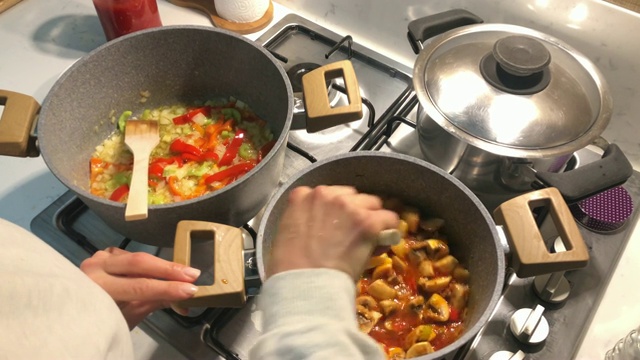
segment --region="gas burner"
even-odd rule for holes
[[[318,68],[322,65],[310,62],[303,62],[292,66],[287,72],[287,75],[291,83],[293,92],[303,92],[302,81],[302,77],[309,72]],[[331,85],[331,81],[326,81],[327,89]]]

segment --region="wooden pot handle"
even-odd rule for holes
[[[180,221],[177,226],[174,248],[174,262],[189,266],[191,255],[191,234],[195,232],[205,232],[212,235],[214,246],[213,272],[214,280],[212,285],[206,286],[198,286],[198,290],[192,298],[175,304],[180,308],[199,307],[242,307],[246,302],[244,279],[243,241],[241,229],[234,227],[215,223],[200,221]]]
[[[303,94],[307,118],[306,124],[307,132],[312,133],[338,125],[361,119],[363,115],[362,106],[362,100],[360,95],[358,82],[351,61],[347,60],[343,60],[322,66],[311,71],[302,77]],[[335,79],[343,77],[345,86],[349,103],[348,105],[332,108],[329,102],[326,81]]]
[[[2,13],[10,8],[15,5],[22,1],[23,0],[0,0],[0,13]]]
[[[31,96],[23,94],[0,89],[0,105],[4,105],[4,109],[0,121],[0,155],[5,155],[19,157],[35,157],[39,156],[39,152],[33,131],[40,108],[40,104]]]
[[[575,221],[561,194],[556,188],[550,187],[521,195],[505,202],[494,211],[494,218],[496,223],[503,226],[512,253],[511,264],[519,278],[523,278],[562,271],[572,270],[586,266],[589,259],[589,253]],[[551,219],[567,251],[554,253],[550,253],[542,236],[532,213],[532,209],[541,206],[548,206]]]

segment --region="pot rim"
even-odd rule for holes
[[[289,100],[287,108],[287,115],[280,135],[273,148],[261,162],[239,179],[219,190],[195,198],[167,204],[150,204],[148,209],[166,209],[203,201],[242,185],[246,179],[260,171],[275,155],[276,151],[287,141],[293,117],[293,90],[289,79],[284,69],[278,60],[260,44],[234,32],[224,29],[198,25],[169,25],[160,27],[146,29],[127,34],[105,43],[74,62],[60,75],[46,96],[41,107],[40,116],[46,115],[49,102],[57,89],[74,70],[92,59],[95,54],[108,48],[117,43],[127,41],[131,38],[142,36],[148,33],[182,30],[221,33],[253,46],[265,55],[275,66],[284,81]],[[44,149],[40,143],[41,155],[50,170],[60,181],[77,194],[108,206],[124,209],[127,204],[113,201],[94,195],[89,190],[73,181],[66,181],[64,174],[60,174],[48,165],[54,161],[49,159],[46,149],[46,142]]]
[[[264,251],[263,242],[269,216],[280,199],[300,177],[330,162],[347,158],[362,158],[385,157],[413,163],[429,169],[448,180],[456,186],[476,204],[478,210],[487,223],[496,246],[498,267],[498,277],[493,288],[489,292],[491,297],[487,308],[481,310],[482,314],[472,326],[466,327],[463,334],[452,343],[433,353],[415,358],[424,360],[440,358],[463,346],[474,338],[480,330],[488,321],[497,306],[501,295],[507,267],[505,250],[502,239],[498,234],[497,226],[488,211],[474,193],[459,180],[441,169],[423,160],[404,154],[369,150],[350,152],[327,157],[312,164],[289,178],[270,199],[266,206],[258,228],[256,240],[256,254],[260,279],[266,281],[265,276]]]
[[[464,142],[496,155],[520,158],[548,158],[568,154],[585,147],[590,144],[603,133],[611,118],[613,103],[608,86],[600,70],[584,55],[572,47],[554,37],[536,30],[516,25],[489,23],[485,24],[476,24],[459,27],[434,37],[422,50],[415,61],[413,73],[413,85],[421,107],[429,118],[458,139]],[[589,129],[573,140],[560,145],[541,148],[522,148],[501,144],[472,135],[454,124],[440,111],[427,91],[425,79],[426,67],[435,51],[444,43],[452,38],[482,31],[499,31],[531,36],[542,39],[561,48],[571,55],[590,75],[600,94],[598,115]]]

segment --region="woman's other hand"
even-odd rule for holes
[[[81,263],[80,268],[84,273],[100,286],[115,300],[122,312],[131,330],[150,313],[159,309],[169,307],[170,303],[191,298],[197,290],[196,286],[192,284],[200,274],[200,270],[162,259],[147,253],[141,252],[132,253],[112,246],[103,251],[99,251]]]
[[[375,238],[381,230],[398,228],[398,216],[395,212],[383,209],[381,199],[376,196],[357,192],[356,188],[345,186],[319,186],[315,188],[299,187],[290,192],[288,206],[282,216],[273,246],[269,265],[267,267],[268,276],[289,270],[309,268],[328,268],[343,271],[355,279],[360,276],[375,247]]]

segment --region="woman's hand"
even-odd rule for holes
[[[150,313],[159,309],[169,307],[171,302],[181,301],[192,297],[198,289],[193,283],[200,274],[200,270],[165,260],[143,252],[132,253],[112,246],[103,251],[99,251],[81,263],[80,269],[110,295],[119,306],[131,330]]]
[[[398,217],[396,213],[382,208],[382,201],[379,197],[357,192],[354,188],[346,186],[319,186],[313,189],[306,187],[298,187],[290,193],[288,206],[281,218],[277,236],[274,241],[270,261],[267,270],[268,277],[287,270],[310,268],[328,268],[343,271],[355,279],[360,276],[375,247],[375,238],[381,230],[398,228]]]

